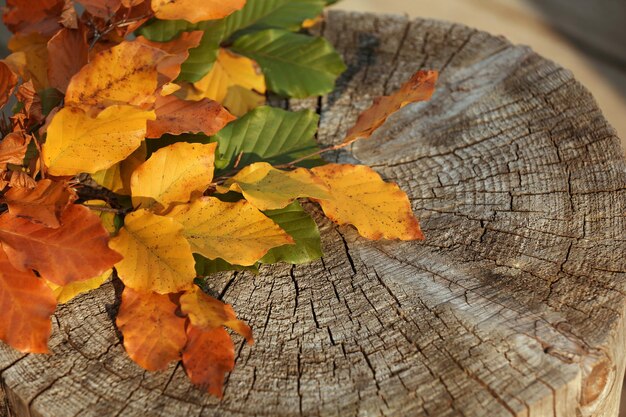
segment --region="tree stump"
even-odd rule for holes
[[[369,165],[407,191],[427,237],[423,243],[370,242],[358,237],[352,228],[335,226],[319,217],[326,257],[310,265],[265,267],[259,275],[236,273],[219,275],[211,281],[214,289],[254,328],[256,343],[249,347],[237,339],[237,367],[228,377],[222,402],[191,386],[179,364],[159,373],[145,372],[127,358],[112,322],[117,308],[116,285],[110,284],[58,308],[50,345],[54,355],[22,355],[3,345],[0,349],[0,413],[16,416],[342,416],[615,416],[625,363],[626,201],[626,165],[615,132],[606,122],[589,92],[574,80],[571,73],[522,46],[514,46],[502,38],[454,24],[397,17],[330,12],[321,30],[345,56],[349,68],[330,97],[282,103],[292,109],[315,108],[321,114],[320,141],[327,144],[337,142],[374,97],[392,92],[417,69],[440,69],[442,77],[432,101],[404,107],[373,138],[356,143],[349,152],[333,156],[340,161],[356,160]]]

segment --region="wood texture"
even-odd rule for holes
[[[320,142],[336,143],[375,96],[393,91],[416,69],[433,68],[443,71],[439,88],[431,102],[406,107],[370,140],[356,143],[349,153],[334,155],[335,160],[366,162],[407,191],[428,239],[421,243],[367,242],[350,229],[320,220],[326,257],[310,266],[265,268],[258,276],[242,273],[219,275],[210,283],[255,329],[255,345],[238,344],[236,370],[229,376],[222,403],[191,386],[179,365],[159,373],[143,372],[127,358],[111,321],[117,307],[115,286],[109,285],[60,308],[53,323],[52,356],[24,355],[0,346],[0,411],[5,402],[11,416],[427,416],[615,416],[624,369],[626,252],[626,166],[615,132],[606,122],[590,94],[564,70],[526,48],[466,27],[431,21],[334,12],[328,15],[323,31],[345,56],[350,67],[328,98],[288,102],[290,108],[312,107],[321,112]]]

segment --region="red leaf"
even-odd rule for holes
[[[165,369],[170,362],[179,360],[187,339],[185,331],[185,319],[176,315],[178,304],[175,295],[162,295],[150,292],[139,292],[126,287],[122,294],[122,300],[116,323],[124,338],[124,345],[129,356],[138,364],[145,369],[154,371]]]
[[[225,108],[215,101],[207,99],[203,99],[199,101],[187,101],[171,95],[165,97],[161,96],[157,97],[155,108],[157,119],[153,121],[148,121],[147,128],[147,138],[157,138],[167,133],[178,135],[184,133],[203,133],[208,136],[212,136],[223,128],[226,124],[235,119]]]
[[[80,29],[72,29],[64,28],[49,40],[47,46],[49,56],[54,58],[49,60],[48,67],[48,79],[50,86],[56,88],[62,92],[65,92],[72,76],[78,72],[88,61],[89,47],[86,40],[86,34],[84,30]]]
[[[35,269],[46,279],[62,286],[72,282],[86,280],[101,274],[123,258],[108,247],[109,234],[102,225],[99,217],[84,206],[70,205],[61,216],[61,227],[54,229],[5,213],[0,216],[0,241],[12,264],[20,270]]]
[[[59,221],[63,212],[70,202],[74,200],[76,196],[73,191],[70,190],[65,183],[52,181],[47,178],[38,182],[34,189],[21,189],[17,188],[9,190],[5,195],[5,201],[8,205],[9,211],[13,216],[27,219],[33,222],[42,224],[48,227],[56,228],[61,226]]]
[[[223,385],[225,374],[234,368],[234,345],[228,333],[223,327],[219,327],[209,330],[201,330],[192,325],[188,325],[187,330],[188,341],[183,354],[183,362],[186,372],[192,383],[201,387],[217,397],[222,398]]]
[[[12,266],[6,254],[0,250],[0,309],[2,316],[0,323],[0,339],[22,352],[45,353],[49,352],[47,344],[51,331],[51,323],[50,318],[56,307],[56,299],[51,289],[31,271],[19,271]]]
[[[7,0],[6,5],[7,6],[2,19],[11,32],[16,33],[30,33],[37,32],[46,35],[51,35],[57,31],[60,26],[58,21],[64,10],[66,0]]]

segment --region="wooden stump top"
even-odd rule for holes
[[[625,363],[626,201],[626,165],[615,132],[606,122],[589,92],[574,80],[571,73],[522,46],[514,46],[502,38],[454,24],[397,17],[330,12],[321,30],[344,55],[349,67],[330,97],[284,103],[292,109],[313,108],[321,112],[320,142],[337,142],[375,96],[392,92],[417,69],[438,69],[443,74],[431,102],[407,106],[370,140],[359,142],[347,153],[335,156],[342,161],[355,159],[369,165],[407,191],[428,239],[423,243],[367,242],[348,227],[336,227],[319,217],[326,257],[310,265],[265,267],[257,277],[247,273],[221,274],[211,281],[213,286],[254,329],[256,343],[249,347],[237,339],[237,367],[228,377],[222,402],[191,386],[179,364],[159,373],[144,372],[127,357],[112,322],[117,308],[116,286],[110,284],[59,308],[53,320],[54,333],[50,343],[54,355],[24,355],[0,345],[0,415],[49,417],[126,416],[540,416],[615,416]]]

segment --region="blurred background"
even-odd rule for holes
[[[591,91],[610,124],[617,130],[626,151],[626,0],[404,0],[342,0],[333,8],[384,13],[407,14],[411,17],[430,18],[455,22],[486,31],[492,34],[504,36],[514,43],[529,45],[538,53],[572,71],[577,79]]]

